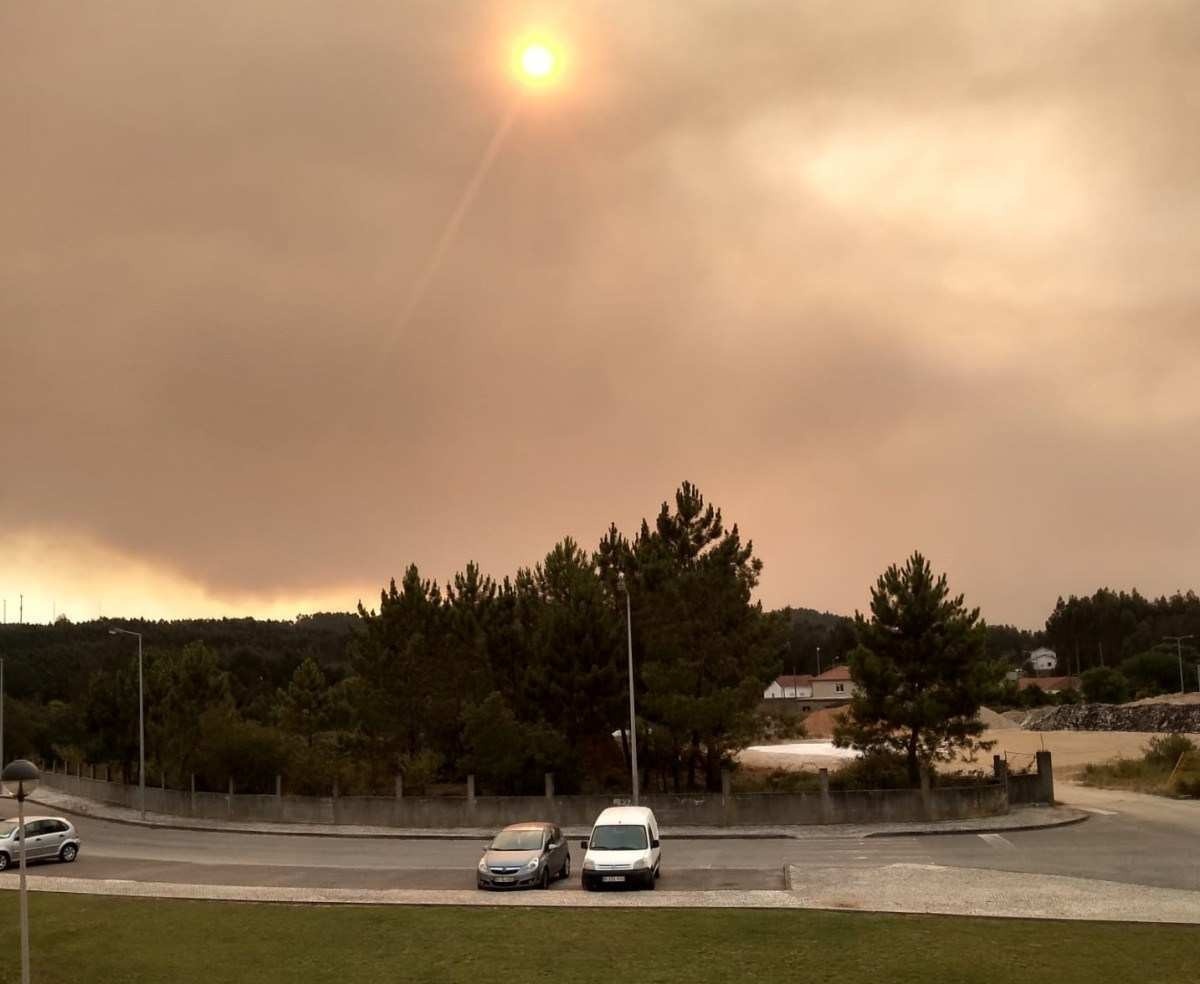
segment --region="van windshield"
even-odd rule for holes
[[[588,847],[593,850],[645,850],[648,844],[646,828],[641,826],[629,825],[607,825],[594,828]]]

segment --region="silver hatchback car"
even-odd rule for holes
[[[29,862],[55,859],[67,863],[75,861],[80,849],[80,840],[74,825],[60,817],[34,817],[25,817],[25,829],[27,833],[26,858]],[[19,864],[21,836],[18,819],[0,822],[0,872]]]

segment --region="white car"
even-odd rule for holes
[[[658,825],[653,812],[647,807],[613,807],[604,810],[596,820],[588,840],[581,842],[586,852],[582,867],[582,888],[589,890],[607,885],[639,886],[653,889],[660,873],[661,851]]]

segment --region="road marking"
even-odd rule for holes
[[[1112,816],[1119,815],[1118,811],[1114,811],[1097,808],[1091,808],[1082,806],[1077,808],[1089,813],[1107,816]]]
[[[985,833],[977,835],[983,840],[991,846],[997,849],[1004,849],[1015,850],[1016,846],[1011,842],[999,834],[991,833]]]

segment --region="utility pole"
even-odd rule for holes
[[[638,768],[634,674],[632,639],[631,603],[628,585],[622,572],[619,576],[619,584],[625,592],[627,615],[628,663],[628,682],[629,696],[632,799],[633,805],[639,805],[639,772]]]
[[[1176,643],[1180,678],[1180,693],[1183,694],[1185,690],[1184,674],[1182,656],[1182,641],[1195,638],[1194,634],[1177,636],[1164,636],[1163,640],[1168,642],[1173,641]],[[1198,667],[1198,675],[1200,675],[1200,667]]]
[[[23,594],[19,594],[19,624],[23,624]]]
[[[817,673],[818,677],[821,673],[821,667],[820,652],[821,648],[818,644],[816,647]]]

